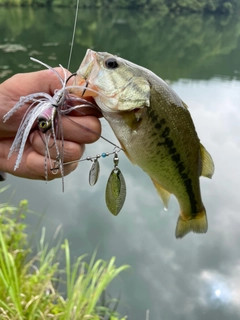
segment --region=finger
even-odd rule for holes
[[[70,112],[69,115],[74,116],[85,116],[90,115],[94,116],[98,118],[101,118],[102,116],[102,114],[100,110],[95,107],[90,106],[86,107],[85,107],[80,104],[79,103],[80,108],[78,108]],[[87,102],[89,102],[88,100]]]
[[[29,178],[33,179],[44,180],[46,179],[46,170],[47,172],[47,180],[52,180],[56,178],[61,178],[62,174],[60,169],[56,170],[50,170],[55,167],[54,166],[54,162],[52,159],[48,159],[45,163],[45,158],[41,155],[35,151],[34,151],[30,153],[29,154],[26,160],[26,167],[29,173]],[[75,163],[65,166],[63,166],[63,173],[65,177],[67,175],[77,168],[78,164],[79,163]]]
[[[54,161],[58,155],[57,152],[59,152],[61,156],[63,161],[66,162],[72,161],[80,159],[84,151],[85,146],[82,144],[77,143],[70,141],[64,140],[66,141],[57,140],[57,148],[54,142],[53,137],[52,139],[51,137],[46,147],[46,143],[44,139],[44,135],[38,131],[34,131],[30,136],[30,140],[32,145],[32,147],[35,151],[41,155],[45,156],[46,152],[48,152],[50,156]]]
[[[17,74],[13,76],[1,84],[0,89],[0,93],[2,106],[7,106],[0,109],[0,118],[1,118],[19,101],[19,97],[27,96],[34,93],[45,93],[49,94],[53,97],[55,89],[60,89],[62,86],[60,79],[53,71],[49,70],[44,70],[40,71],[21,74]],[[20,123],[26,110],[28,106],[24,105],[13,117],[5,123],[1,123],[1,131],[8,133],[11,137],[16,131],[16,129]],[[54,69],[59,72],[63,77],[63,71],[59,68]],[[67,71],[66,71],[67,75],[71,74]]]
[[[64,139],[79,143],[87,144],[92,143],[99,139],[101,132],[101,124],[98,118],[91,116],[77,117],[67,116],[63,117],[62,118],[62,124]]]
[[[1,141],[0,142],[0,170],[8,172],[12,174],[13,174],[14,169],[17,157],[17,153],[13,153],[9,159],[9,154],[10,148],[12,144],[12,139],[6,139]],[[27,144],[25,150],[29,148],[29,144]],[[26,152],[28,152],[27,150]]]
[[[26,144],[24,153],[21,162],[16,170],[14,170],[15,165],[17,157],[17,153],[12,154],[12,155],[8,160],[7,157],[12,141],[10,140],[0,141],[0,170],[11,174],[20,177],[31,179],[45,180],[45,166],[46,162],[45,158],[44,153],[42,154],[33,149],[32,144],[28,141]],[[73,143],[74,145],[73,152],[70,151],[73,148],[67,148],[70,152],[66,156],[67,161],[71,161],[78,160],[82,155],[84,151],[84,146],[80,146],[77,144]],[[48,179],[50,180],[61,177],[61,172],[59,171],[55,176],[50,169],[54,166],[54,161],[55,160],[51,159],[51,163],[48,159],[47,164]],[[70,165],[64,166],[64,176],[76,169],[78,163],[75,163]]]
[[[8,92],[13,92],[14,94],[12,98],[16,99],[20,96],[25,96],[31,93],[45,92],[53,95],[55,90],[61,88],[62,86],[60,78],[64,78],[64,71],[60,68],[53,69],[58,73],[59,73],[59,77],[54,71],[48,69],[35,72],[20,74],[20,73],[13,76],[2,84]],[[65,69],[67,77],[72,73]],[[74,80],[70,79],[69,84]]]

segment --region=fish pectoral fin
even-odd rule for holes
[[[168,205],[169,199],[171,194],[166,190],[158,183],[153,179],[151,178],[152,181],[160,197],[163,202],[165,209],[169,208],[168,207]]]
[[[191,232],[191,231],[195,233],[206,233],[208,228],[207,218],[205,209],[202,209],[204,210],[200,212],[192,219],[183,219],[184,215],[181,214],[178,219],[176,228],[175,233],[176,238],[180,238],[184,237],[187,233]]]
[[[150,105],[150,84],[147,80],[142,77],[133,77],[126,87],[122,90],[119,96],[118,101],[118,111],[128,111],[133,110],[139,108],[149,107]]]
[[[136,118],[134,110],[126,112],[121,112],[121,115],[125,122],[128,126],[129,127],[133,130],[136,130],[141,121],[139,120],[141,119]]]
[[[200,149],[202,161],[202,170],[201,175],[205,177],[211,178],[214,172],[214,163],[211,156],[202,144],[200,142]]]
[[[137,130],[138,126],[141,124],[142,116],[143,118],[146,110],[145,108],[138,108],[130,111],[121,112],[121,115],[127,125],[133,130]]]

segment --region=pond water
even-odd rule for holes
[[[76,171],[65,179],[65,192],[61,193],[61,180],[49,182],[32,181],[11,176],[1,186],[11,184],[10,188],[0,196],[0,201],[10,201],[16,204],[22,199],[28,198],[30,209],[38,212],[42,217],[40,229],[36,230],[36,243],[42,226],[46,226],[47,240],[51,239],[57,227],[62,224],[62,238],[68,238],[74,257],[86,253],[92,254],[97,247],[97,257],[108,259],[113,255],[117,257],[117,264],[129,264],[131,268],[114,281],[109,291],[114,296],[120,295],[119,311],[131,320],[145,319],[147,308],[150,312],[150,319],[207,320],[237,320],[240,314],[240,214],[240,168],[240,21],[239,17],[189,16],[172,16],[162,17],[157,13],[126,11],[100,11],[80,10],[70,71],[76,71],[87,48],[116,54],[150,69],[169,82],[189,108],[201,141],[213,157],[215,164],[215,173],[212,180],[201,178],[202,198],[208,214],[209,230],[205,235],[189,234],[181,240],[176,240],[174,235],[179,209],[176,199],[172,196],[166,212],[150,180],[142,170],[129,162],[123,153],[120,154],[120,167],[126,180],[127,196],[125,204],[119,216],[115,217],[108,212],[104,198],[106,182],[113,166],[112,158],[102,159],[100,177],[96,187],[88,186],[88,171],[90,166],[88,162],[81,163]],[[16,72],[27,72],[42,68],[28,59],[33,56],[53,66],[60,64],[67,66],[74,19],[74,9],[0,9],[0,76],[2,81]],[[86,156],[113,150],[110,145],[101,140],[86,148]],[[104,137],[118,143],[107,123],[102,119]],[[36,228],[38,217],[29,213],[28,220],[32,228]]]

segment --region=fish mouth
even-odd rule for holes
[[[98,68],[94,68],[94,66],[97,61],[96,52],[95,52],[90,49],[88,49],[84,58],[79,68],[76,73],[74,73],[75,77],[73,83],[73,85],[70,90],[70,93],[76,96],[89,102],[93,108],[92,109],[95,107],[98,112],[98,116],[102,118],[102,111],[98,104],[97,105],[95,97],[99,96],[99,92],[98,88],[94,85],[94,81],[93,80],[98,73]],[[93,70],[95,70],[96,74],[94,73],[93,75]]]
[[[99,71],[99,68],[93,68],[97,61],[96,58],[96,52],[92,51],[93,50],[88,49],[86,54],[79,68],[76,73],[74,73],[75,77],[71,91],[71,93],[72,93],[79,97],[87,100],[89,96],[90,97],[95,97],[99,95],[99,93],[97,89],[94,85],[93,80],[97,75]]]
[[[89,80],[81,75],[77,74],[76,73],[74,81],[73,86],[70,91],[72,93],[73,93],[79,97],[83,98],[90,97],[88,96],[94,97],[98,95],[99,93],[89,81]]]
[[[95,98],[98,94],[97,90],[93,89],[88,80],[85,79],[81,76],[77,74],[76,73],[75,78],[73,85],[69,91],[70,93],[71,94],[79,98],[81,98],[89,102],[89,106],[91,106],[92,112],[91,111],[89,107],[88,110],[88,114],[92,113],[99,118],[103,116],[101,110],[95,101],[94,96]],[[85,108],[81,109],[84,110],[84,109]]]

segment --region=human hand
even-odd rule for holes
[[[45,146],[37,130],[34,130],[29,136],[27,141],[19,168],[14,171],[14,167],[17,156],[15,152],[8,160],[8,154],[21,121],[27,109],[27,105],[21,108],[12,115],[10,119],[3,123],[3,117],[19,100],[20,96],[26,96],[32,93],[44,92],[53,95],[55,90],[61,88],[59,80],[51,70],[44,70],[35,72],[14,75],[0,85],[0,171],[4,171],[19,177],[42,180],[45,179],[44,159],[45,153]],[[84,151],[85,144],[94,142],[98,139],[101,132],[101,127],[99,119],[99,112],[91,108],[84,108],[84,116],[75,115],[73,116],[69,115],[68,118],[62,117],[62,125],[64,136],[64,162],[74,161],[80,159]],[[64,175],[67,175],[77,167],[77,163],[64,166]],[[49,180],[56,178],[61,176],[60,172],[54,176],[48,167],[48,176]],[[54,149],[50,153],[53,162],[56,158],[56,153]],[[55,69],[62,75],[61,67]],[[84,127],[91,129],[87,131]],[[58,145],[61,146],[61,140]]]

